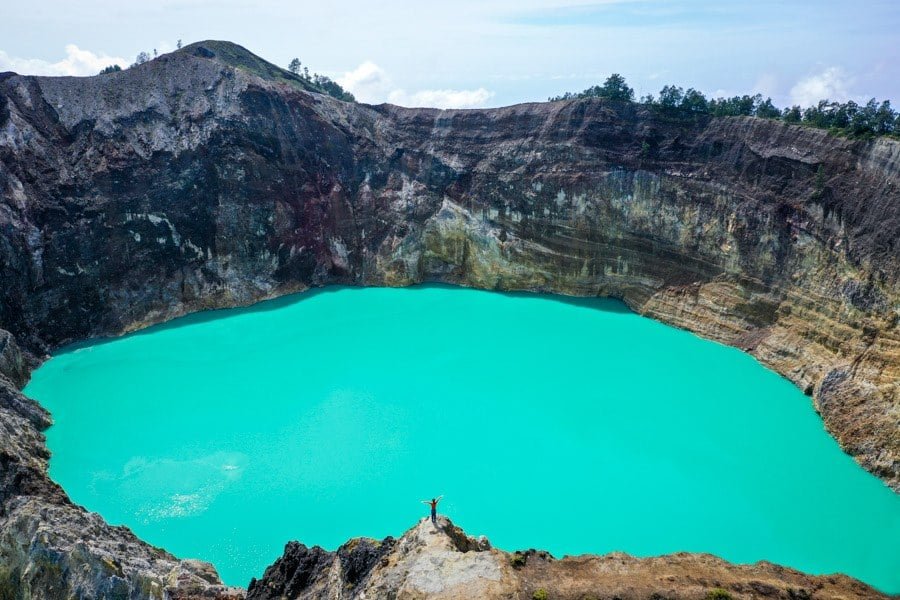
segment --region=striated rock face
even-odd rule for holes
[[[47,78],[0,74],[0,329],[0,467],[0,591],[50,589],[90,597],[108,589],[110,596],[149,597],[164,589],[229,595],[208,568],[174,559],[74,507],[46,475],[47,453],[41,433],[50,416],[16,391],[37,359],[66,342],[127,332],[195,310],[238,305],[323,284],[394,285],[439,281],[483,288],[616,296],[641,313],[749,351],[811,395],[829,430],[861,465],[900,491],[900,143],[888,140],[850,141],[820,131],[752,118],[670,118],[637,105],[581,100],[461,112],[347,104],[303,90],[238,46],[205,41],[120,73],[88,78]],[[35,579],[47,564],[58,565],[59,576]]]
[[[246,600],[317,599],[343,600],[373,598],[390,598],[398,600],[477,598],[481,599],[540,598],[559,600],[594,598],[695,600],[710,599],[862,599],[887,598],[875,590],[846,576],[813,577],[765,562],[737,567],[713,556],[683,553],[641,560],[622,553],[599,556],[566,557],[558,561],[545,552],[533,551],[509,553],[494,549],[482,538],[481,542],[467,536],[447,519],[441,516],[436,527],[426,518],[397,540],[353,539],[335,552],[327,552],[318,547],[308,548],[297,542],[289,542],[282,557],[267,569],[262,579],[251,581]]]

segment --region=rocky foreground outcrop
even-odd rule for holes
[[[637,312],[744,349],[809,393],[830,432],[861,465],[900,491],[900,143],[886,139],[854,141],[775,121],[659,113],[644,106],[589,99],[464,111],[349,104],[310,92],[297,79],[230,43],[204,41],[123,72],[88,78],[49,78],[0,73],[0,493],[0,598],[231,596],[210,567],[174,558],[75,506],[47,476],[47,452],[41,432],[50,416],[18,392],[36,363],[63,343],[130,331],[196,310],[244,304],[322,284],[401,285],[434,280],[483,288],[619,297]]]
[[[442,516],[435,525],[425,518],[398,539],[354,539],[332,552],[290,541],[283,556],[267,569],[262,579],[251,581],[246,600],[319,599],[343,600],[373,598],[454,600],[459,598],[573,600],[598,599],[643,600],[813,599],[838,598],[845,600],[887,598],[871,588],[843,575],[815,577],[765,562],[737,567],[711,555],[683,553],[641,560],[625,554],[555,558],[545,552],[531,551],[508,553],[492,548],[486,538],[473,539]]]

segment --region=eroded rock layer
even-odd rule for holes
[[[351,540],[333,553],[289,541],[283,556],[267,569],[261,580],[251,581],[246,600],[319,599],[346,600],[372,598],[453,600],[461,598],[582,600],[588,598],[616,598],[622,600],[666,599],[670,600],[815,599],[871,600],[887,597],[847,576],[815,577],[765,562],[742,566],[733,565],[711,555],[681,553],[641,560],[622,553],[594,556],[565,557],[559,561],[545,552],[532,550],[510,553],[491,548],[487,538],[473,539],[442,516],[435,525],[425,518],[398,539],[373,540],[365,538]]]
[[[51,350],[72,341],[127,332],[195,310],[237,305],[325,284],[396,285],[440,281],[483,288],[621,297],[635,311],[746,350],[809,393],[832,435],[867,469],[900,491],[900,258],[900,143],[888,140],[853,141],[767,119],[666,116],[639,105],[584,100],[462,111],[347,104],[303,90],[286,75],[273,79],[246,50],[222,42],[203,42],[120,73],[88,78],[47,78],[0,74],[0,329],[0,428],[0,594],[32,590],[140,598],[182,593],[230,594],[206,566],[179,561],[74,506],[47,477],[47,453],[41,433],[50,417],[17,391],[34,365]]]

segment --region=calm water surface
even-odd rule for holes
[[[412,289],[335,289],[264,303],[253,308],[205,313],[112,341],[62,351],[37,371],[25,391],[52,411],[56,423],[48,432],[52,475],[77,502],[178,555],[213,561],[227,584],[244,585],[275,559],[290,538],[332,549],[351,536],[398,536],[426,512],[418,500],[444,493],[441,510],[472,534],[485,534],[501,549],[544,548],[557,555],[621,550],[641,556],[683,551],[710,552],[743,564],[764,559],[816,573],[845,572],[889,592],[900,592],[900,497],[855,464],[826,433],[809,400],[791,384],[741,352],[632,314],[613,301],[574,302],[438,287]]]

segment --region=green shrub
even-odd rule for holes
[[[548,600],[549,596],[548,592],[544,588],[540,588],[534,592],[532,596],[533,600]]]
[[[723,589],[719,588],[714,589],[709,591],[706,596],[706,600],[732,600],[732,595],[727,591]]]
[[[838,135],[866,139],[881,136],[900,137],[900,113],[892,107],[889,100],[879,101],[873,98],[862,104],[850,100],[843,102],[822,99],[815,105],[802,109],[798,104],[782,110],[775,106],[770,98],[765,98],[760,94],[713,98],[708,98],[701,92],[692,88],[687,89],[674,85],[665,85],[656,98],[651,93],[640,98],[639,102],[655,111],[659,117],[671,122],[691,120],[697,115],[726,116],[752,116],[825,129]],[[559,96],[547,98],[551,101],[568,100],[580,98],[601,98],[627,103],[634,103],[634,93],[620,74],[612,74],[602,86],[595,85],[577,93],[568,92]]]

